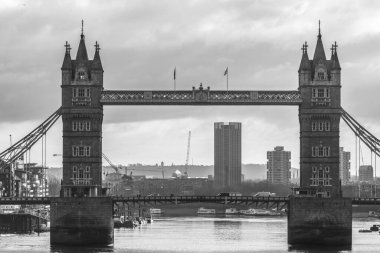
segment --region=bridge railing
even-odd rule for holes
[[[236,201],[241,202],[249,201],[250,202],[288,202],[290,198],[286,197],[264,197],[242,196],[178,196],[142,196],[138,197],[111,197],[114,203],[119,202],[162,202],[215,202],[222,203],[226,200],[230,202]],[[0,205],[19,204],[42,204],[49,205],[52,201],[58,197],[0,197]],[[352,198],[352,204],[357,205],[380,205],[380,198]],[[100,198],[109,198],[107,197],[97,197]]]

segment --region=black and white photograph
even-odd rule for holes
[[[0,252],[79,252],[178,253],[281,252],[308,253],[316,252],[353,253],[380,252],[380,190],[377,168],[380,148],[380,1],[369,0],[27,0],[0,0]]]

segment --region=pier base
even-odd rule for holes
[[[308,244],[332,246],[337,246],[352,245],[352,208],[351,199],[347,198],[325,198],[301,197],[289,196],[288,213],[288,243],[301,245],[304,244]]]
[[[68,198],[58,198],[51,201],[51,213],[50,211],[51,227],[50,240],[51,244],[78,245],[108,245],[113,244],[114,238],[114,234],[113,230],[114,226],[113,221],[113,203],[112,198],[102,197],[72,198],[66,197]]]

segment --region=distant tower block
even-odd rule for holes
[[[225,124],[222,122],[214,123],[214,177],[215,187],[221,188],[241,184],[241,180],[242,176],[241,171],[241,123],[233,122],[228,123],[230,124]]]
[[[344,151],[344,147],[340,147],[340,156],[339,154],[340,160],[340,172],[339,172],[342,185],[346,185],[350,180],[350,152]]]
[[[101,196],[102,182],[102,132],[103,108],[99,101],[103,87],[103,70],[99,52],[100,48],[97,42],[95,44],[95,53],[93,61],[88,59],[82,25],[82,32],[80,36],[80,42],[75,60],[72,60],[70,54],[70,45],[66,42],[66,48],[65,55],[62,67],[62,110],[63,132],[63,174],[62,195],[66,197],[97,196]]]
[[[275,184],[288,184],[290,179],[290,175],[291,163],[290,161],[291,157],[291,152],[289,151],[284,151],[284,147],[280,146],[274,147],[274,151],[268,151],[267,154],[267,179],[268,183]]]

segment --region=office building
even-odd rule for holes
[[[241,184],[242,173],[241,172],[241,123],[233,122],[226,123],[220,122],[215,122],[214,126],[214,185],[218,188],[222,188]]]
[[[290,163],[291,156],[291,152],[289,151],[284,151],[284,147],[282,146],[278,146],[274,148],[274,151],[268,151],[267,154],[267,180],[269,183],[276,184],[288,184],[289,182],[290,177],[291,161]]]
[[[350,152],[344,151],[344,147],[340,147],[339,156],[340,161],[339,162],[339,177],[341,181],[342,185],[347,185],[350,180]]]
[[[372,182],[374,178],[373,175],[373,167],[370,165],[363,165],[359,167],[359,181],[364,182]]]

